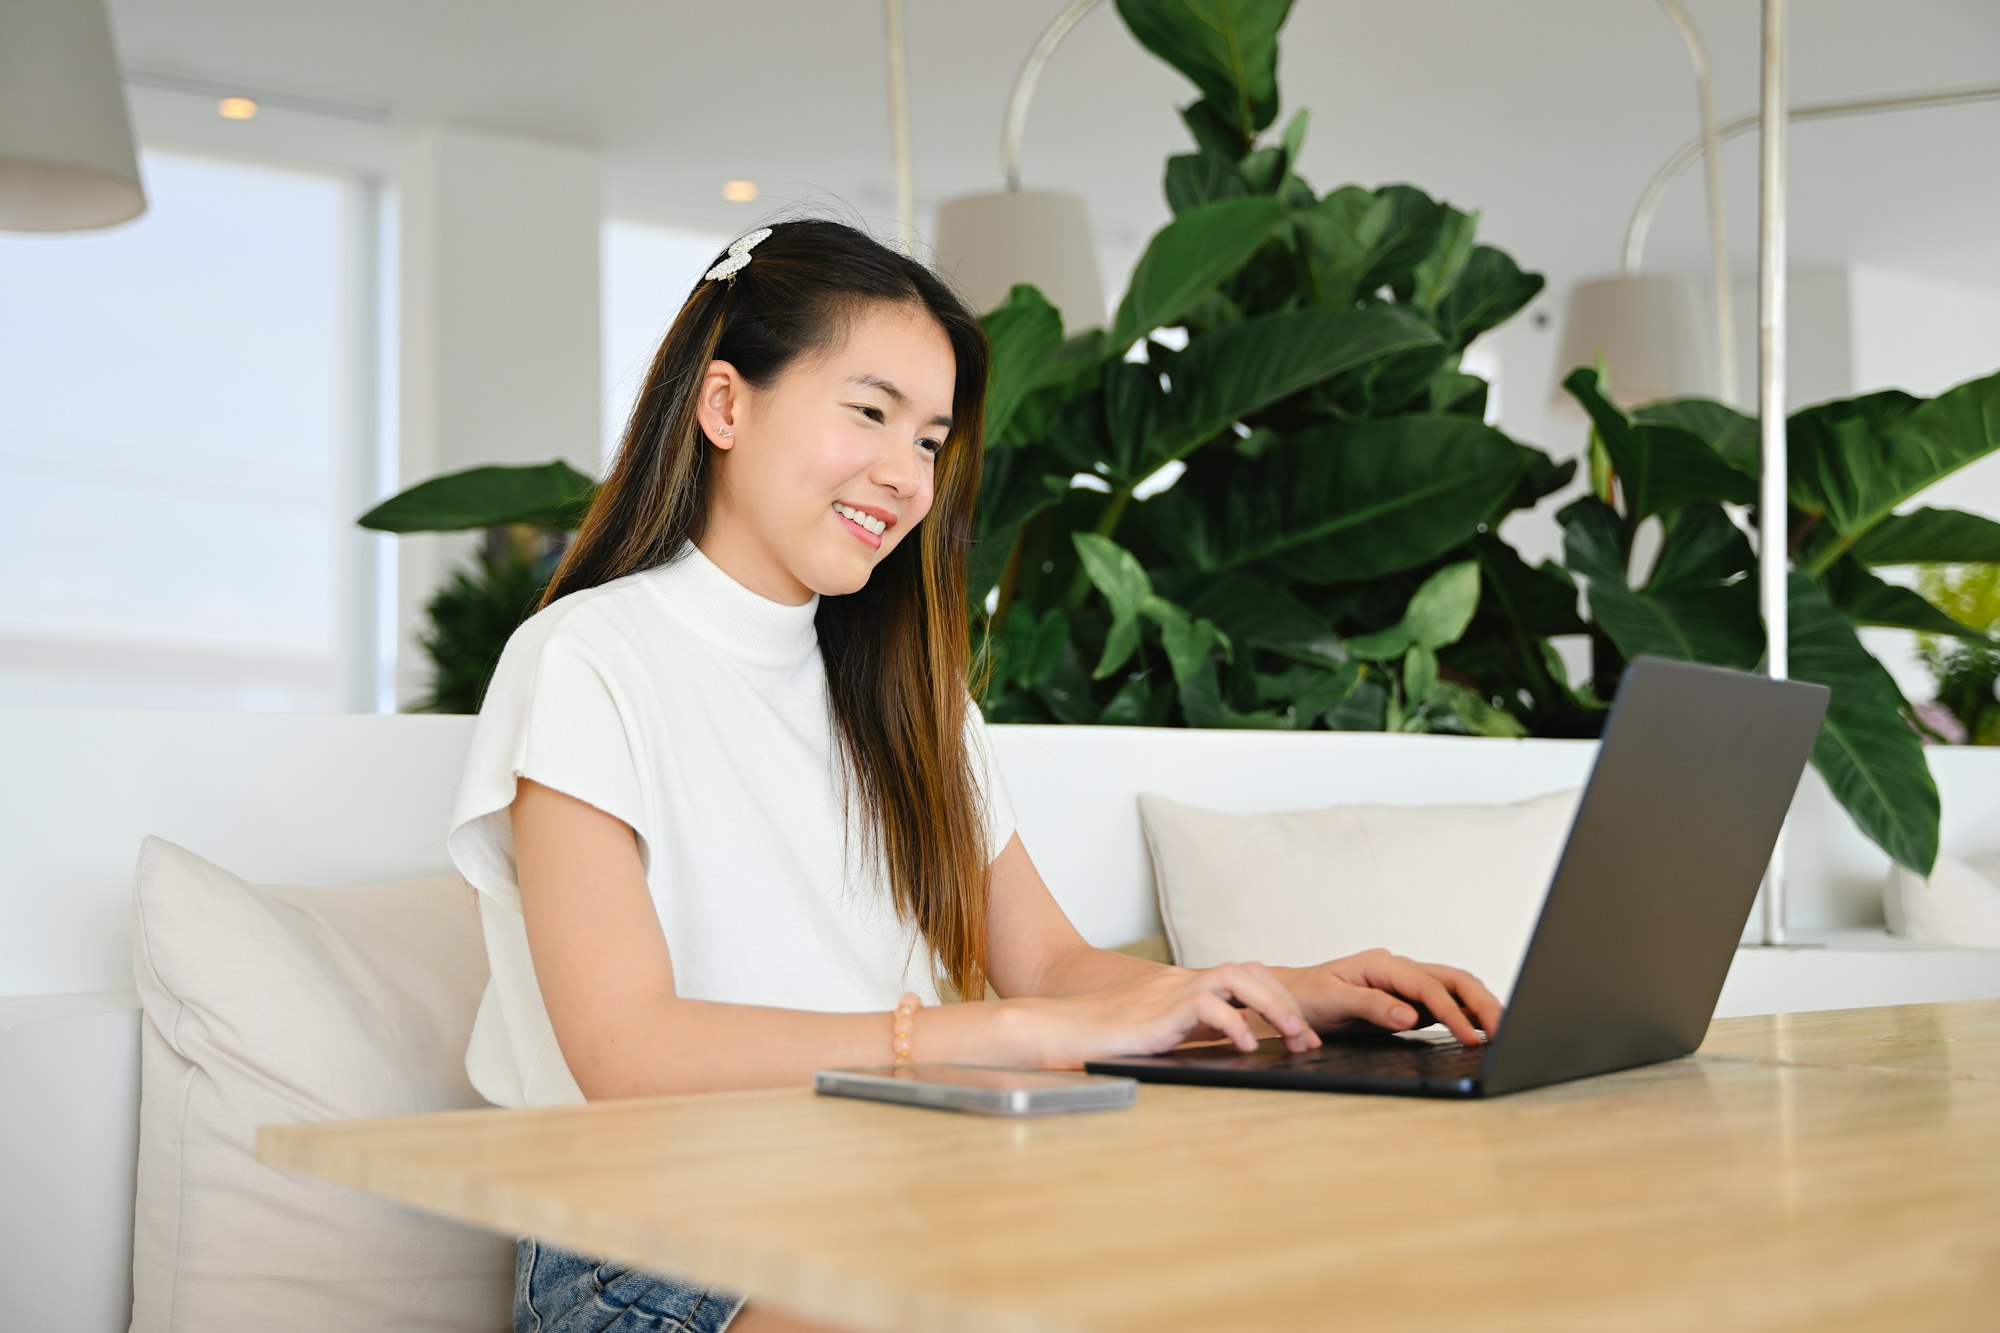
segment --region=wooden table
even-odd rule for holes
[[[1454,1326],[1521,1329],[2000,1329],[2000,1000],[1722,1020],[1694,1058],[1476,1102],[1143,1085],[1134,1109],[1012,1121],[816,1096],[805,1088],[261,1127],[258,1159],[481,1225],[751,1293],[760,1303],[862,1330],[1382,1330]]]

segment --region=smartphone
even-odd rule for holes
[[[815,1093],[871,1099],[924,1107],[1007,1116],[1032,1115],[1119,1108],[1133,1105],[1139,1081],[1128,1077],[938,1062],[823,1069],[814,1072]]]

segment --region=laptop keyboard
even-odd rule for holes
[[[1477,1074],[1486,1054],[1486,1046],[1466,1046],[1455,1041],[1400,1040],[1380,1044],[1326,1040],[1321,1047],[1295,1054],[1286,1050],[1281,1040],[1269,1039],[1255,1052],[1236,1052],[1218,1045],[1216,1057],[1203,1054],[1201,1061],[1232,1069],[1260,1069],[1280,1066],[1300,1070],[1322,1069],[1352,1074],[1415,1077],[1434,1076],[1457,1078]]]

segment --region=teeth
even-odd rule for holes
[[[836,511],[878,536],[887,528],[884,522],[838,502],[833,505]]]

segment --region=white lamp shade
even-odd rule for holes
[[[0,0],[0,229],[37,232],[94,229],[134,219],[145,207],[129,117],[103,0]]]
[[[1629,275],[1580,281],[1570,288],[1551,403],[1553,413],[1580,421],[1586,413],[1560,383],[1575,369],[1603,362],[1606,387],[1612,400],[1625,409],[1666,398],[1694,395],[1712,396],[1715,391],[1699,328],[1695,298],[1689,285],[1678,278],[1654,275]]]
[[[951,278],[975,309],[985,313],[1004,303],[1012,284],[1033,283],[1060,313],[1066,336],[1106,324],[1105,302],[1083,200],[1074,194],[1043,191],[1013,191],[964,196],[943,202],[937,211],[935,249],[937,267]]]

